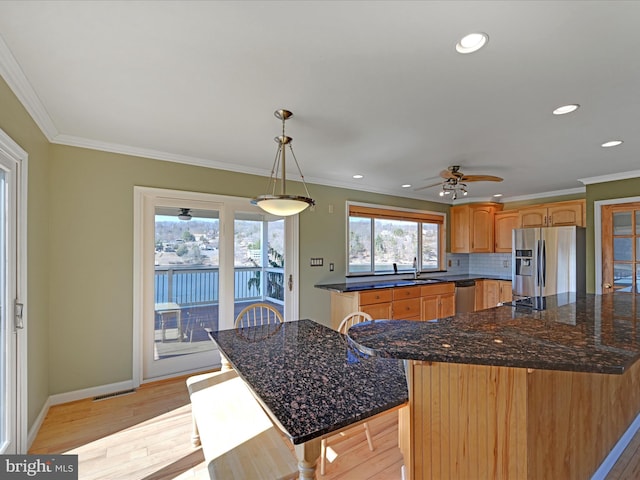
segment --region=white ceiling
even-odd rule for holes
[[[0,1],[0,71],[52,142],[87,147],[269,176],[281,127],[273,112],[280,107],[292,110],[295,116],[287,122],[287,134],[294,138],[293,147],[307,182],[438,201],[438,189],[412,190],[432,182],[449,164],[461,165],[465,173],[504,176],[504,183],[469,183],[471,200],[485,200],[495,193],[503,193],[506,199],[584,188],[579,179],[614,175],[608,178],[639,176],[640,144],[640,2],[632,1],[194,1],[5,1]],[[483,30],[491,37],[487,46],[473,55],[459,55],[453,47],[464,34]],[[568,103],[579,103],[581,108],[572,115],[552,116],[553,108]],[[599,144],[612,138],[625,140],[621,147],[603,149]],[[288,178],[298,178],[293,164]],[[365,176],[360,180],[351,179],[357,172]]]

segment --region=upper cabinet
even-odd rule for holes
[[[492,253],[494,250],[494,217],[496,212],[502,209],[502,205],[493,203],[476,203],[451,207],[450,213],[451,219],[451,253]]]
[[[586,204],[586,200],[577,200],[573,201],[561,202],[531,206],[519,209],[520,228],[539,227],[566,226],[585,226]]]
[[[519,228],[520,223],[518,210],[508,210],[495,213],[495,247],[494,251],[497,253],[507,253],[512,251],[512,233],[513,229]]]

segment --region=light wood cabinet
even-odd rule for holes
[[[519,214],[518,210],[497,211],[495,214],[494,228],[495,244],[494,252],[499,253],[506,253],[512,251],[512,233],[513,229],[519,228],[520,222]]]
[[[376,290],[359,292],[359,301],[358,308],[351,311],[362,311],[372,316],[372,318],[392,319],[392,309],[393,289],[382,289],[380,290]]]
[[[512,301],[512,281],[484,279],[476,281],[475,302],[475,310],[481,310],[494,307],[502,303]]]
[[[455,315],[455,283],[443,283],[431,285],[421,287],[421,320],[430,320]]]
[[[362,311],[368,313],[375,319],[425,320],[455,315],[455,285],[451,282],[444,282],[428,285],[367,290],[356,292],[331,292],[331,326],[336,330],[344,317],[350,313],[357,311]]]
[[[505,281],[501,280],[498,281],[499,287],[499,303],[511,302],[513,298],[512,295],[512,281]]]
[[[413,287],[393,288],[392,319],[415,320],[420,320],[421,316],[421,301],[420,303],[421,289],[420,285]]]
[[[494,203],[479,203],[475,204],[469,204],[451,207],[450,213],[451,219],[451,253],[492,253],[494,250],[494,216],[496,212],[502,209],[502,205]]]
[[[582,372],[546,370],[496,366],[411,361],[406,363],[410,399],[408,406],[400,410],[399,443],[405,462],[407,479],[502,478],[528,480],[539,479],[586,479],[598,477],[594,473],[635,419],[640,408],[640,362],[636,362],[622,375],[589,374]]]
[[[337,329],[340,323],[347,314],[357,311],[363,311],[370,314],[374,318],[383,319],[388,319],[392,318],[392,310],[393,288],[368,290],[357,292],[331,292],[331,327]]]
[[[519,210],[520,228],[563,226],[585,226],[586,204],[585,200],[572,201],[544,204],[521,208]]]

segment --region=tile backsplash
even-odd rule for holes
[[[449,253],[447,256],[447,272],[450,274],[480,274],[506,276],[511,276],[511,265],[512,257],[511,253],[479,254],[455,254]]]

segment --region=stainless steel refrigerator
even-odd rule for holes
[[[586,288],[585,266],[586,258],[586,244],[585,227],[557,227],[514,229],[512,240],[512,285],[514,300],[530,297],[540,297],[569,292],[584,293]]]

